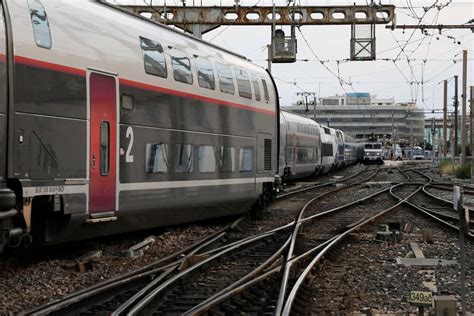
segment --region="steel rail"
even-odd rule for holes
[[[367,167],[367,168],[349,176],[341,179],[338,179],[324,183],[312,186],[305,187],[301,189],[295,190],[288,192],[280,194],[276,197],[277,200],[285,198],[296,194],[301,193],[319,188],[326,187],[326,186],[335,185],[333,184],[344,182],[353,178],[365,172],[370,171],[369,167]]]
[[[209,311],[213,306],[236,291],[239,291],[244,285],[249,283],[258,278],[261,274],[265,274],[265,269],[272,271],[273,270],[279,270],[281,265],[278,264],[285,249],[288,247],[291,239],[290,240],[290,236],[287,241],[275,254],[263,263],[258,267],[249,273],[244,277],[236,282],[228,286],[194,307],[184,313],[183,315],[191,315],[200,314],[205,311]],[[278,265],[277,269],[273,266]]]
[[[407,200],[406,203],[410,206],[414,208],[438,222],[458,232],[460,229],[458,225],[455,225],[444,220],[437,216],[447,216],[447,214],[443,215],[439,214],[439,212],[434,211],[428,208],[418,205]],[[453,206],[453,202],[442,198],[430,193],[426,189],[434,180],[430,177],[424,174],[419,173],[430,180],[429,183],[425,184],[422,188],[422,192],[428,196],[436,200]],[[467,236],[471,239],[474,239],[474,234],[470,232],[467,232]],[[459,219],[454,218],[458,223]]]

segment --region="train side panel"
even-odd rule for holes
[[[3,182],[5,178],[6,166],[6,158],[7,134],[7,65],[6,42],[6,35],[5,20],[3,14],[2,6],[0,4],[0,154],[0,189],[3,185]]]
[[[9,147],[14,158],[8,168],[8,178],[17,181],[16,192],[23,204],[25,232],[40,236],[38,241],[49,243],[196,220],[212,217],[245,212],[273,182],[277,169],[277,108],[276,91],[268,74],[262,69],[239,57],[168,29],[142,20],[96,2],[55,0],[51,1],[10,1],[15,57],[15,93],[13,122],[15,134]],[[158,52],[164,57],[161,65],[167,68],[166,77],[147,72],[147,58],[155,57]],[[202,69],[197,69],[197,57],[206,59],[211,68],[205,68],[205,77],[214,76],[214,89],[202,86]],[[222,93],[224,78],[227,85],[233,86],[233,93]],[[176,61],[185,58],[190,62],[187,68],[180,68]],[[102,189],[112,187],[112,194],[96,194],[102,183]],[[151,42],[155,56],[147,56]],[[227,68],[225,74],[218,72],[217,67]],[[4,109],[0,104],[0,125]],[[106,102],[108,110],[101,110]]]
[[[286,179],[293,179],[307,177],[319,172],[320,166],[320,136],[318,124],[312,120],[289,112],[280,111],[280,137],[282,146],[280,148],[280,155],[283,159],[280,162],[279,175]]]
[[[321,172],[326,173],[330,171],[334,167],[335,161],[335,153],[336,149],[335,148],[336,144],[333,136],[331,133],[331,129],[325,126],[321,125],[320,124],[321,146]]]
[[[345,159],[344,158],[344,133],[340,130],[333,130],[335,131],[336,149],[337,147],[336,160],[336,167],[339,168],[344,166]]]

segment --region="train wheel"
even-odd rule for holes
[[[15,208],[16,201],[16,197],[15,193],[11,190],[7,188],[0,188],[0,254],[8,244],[10,244],[11,240],[17,236],[23,230],[14,228],[14,219],[19,214]]]
[[[9,232],[11,228],[14,228],[10,219],[8,219],[0,222],[0,253],[2,253],[5,247],[8,245],[10,238],[9,239],[10,235]]]
[[[264,212],[274,199],[274,197],[273,184],[269,183],[271,184],[263,184],[263,192],[259,197],[257,201],[252,205],[248,213],[250,218],[254,220],[256,220],[261,219]]]

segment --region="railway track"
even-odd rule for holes
[[[129,302],[136,301],[145,294],[136,290],[141,287],[145,287],[149,291],[153,291],[152,287],[171,279],[182,272],[177,269],[187,264],[197,266],[195,260],[204,262],[203,257],[216,256],[216,252],[221,252],[220,256],[224,256],[231,248],[235,249],[239,248],[239,243],[247,244],[250,238],[245,239],[245,235],[253,234],[262,238],[271,238],[263,234],[258,235],[259,228],[254,223],[244,220],[240,220],[239,224],[235,225],[233,232],[224,231],[207,241],[205,246],[196,245],[192,250],[185,251],[135,272],[76,293],[61,300],[47,304],[41,308],[28,311],[28,313],[74,313],[79,311],[93,314],[102,311],[110,312],[116,309],[120,315],[121,311],[132,309]],[[351,185],[367,180],[366,169],[336,182],[352,180]],[[213,252],[200,251],[209,248],[211,243],[221,243],[225,240],[226,246],[215,247]],[[230,266],[240,261],[229,255],[228,263],[223,265]],[[275,231],[287,229],[292,226],[288,223]],[[243,250],[244,253],[250,251],[259,251],[260,247],[256,246],[250,250]],[[267,243],[263,243],[260,249],[267,251]],[[156,281],[151,285],[145,285],[148,280]],[[273,245],[278,244],[273,240],[268,244]],[[365,175],[361,181],[355,178]],[[370,177],[377,172],[373,169]],[[169,299],[164,306],[171,304]],[[157,309],[159,304],[153,304]],[[114,296],[109,295],[113,290]],[[204,280],[209,279],[205,275]],[[217,269],[217,271],[227,269]]]
[[[371,214],[374,210],[368,210],[364,202],[369,201],[373,202],[377,199],[383,200],[389,198],[388,187],[364,198],[333,209],[306,217],[304,216],[305,212],[316,199],[311,200],[302,208],[299,216],[294,226],[290,245],[288,249],[285,265],[277,267],[254,279],[242,284],[234,285],[232,290],[219,296],[212,297],[194,308],[186,312],[186,314],[199,314],[218,309],[223,313],[227,313],[237,310],[243,310],[258,314],[266,313],[270,310],[277,315],[282,311],[283,299],[288,291],[296,282],[298,276],[301,272],[298,267],[305,266],[305,262],[309,260],[322,249],[340,236],[342,231],[346,231],[357,226],[357,223]],[[250,298],[255,297],[255,293],[259,293],[258,305]],[[279,277],[283,272],[283,282]]]
[[[239,232],[238,226],[245,222],[245,218],[240,218],[232,224],[225,227],[215,233],[208,236],[194,243],[183,249],[143,267],[115,278],[110,279],[87,288],[76,292],[38,307],[25,311],[24,314],[55,314],[59,315],[66,314],[75,314],[86,311],[90,308],[103,302],[107,302],[117,296],[124,295],[124,298],[140,288],[144,286],[151,280],[162,279],[168,277],[172,272],[191,264],[201,254],[207,251],[211,248],[216,249],[224,243],[224,237],[231,231]]]
[[[293,310],[298,313],[298,306],[303,306],[308,285],[315,281],[310,274],[321,265],[324,257],[334,253],[349,240],[351,235],[403,205],[419,209],[416,198],[424,196],[421,190],[432,182],[431,178],[413,170],[392,172],[405,181],[393,185],[389,180],[381,186],[371,188],[371,192],[360,198],[355,198],[349,202],[329,209],[314,207],[315,203],[368,181],[376,182],[380,170],[365,170],[340,180],[339,183],[346,181],[344,185],[334,187],[333,183],[321,187],[329,190],[320,191],[307,188],[301,192],[287,195],[285,200],[306,201],[295,220],[266,230],[243,219],[238,223],[188,250],[137,273],[113,280],[58,301],[27,312],[41,314],[45,313],[62,314],[80,313],[84,315],[102,313],[117,315],[160,314],[164,313],[193,315],[209,312],[225,314],[239,312],[255,314],[288,314]]]

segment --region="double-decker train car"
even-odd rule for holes
[[[282,179],[293,179],[307,177],[315,174],[320,171],[321,163],[321,152],[320,147],[321,145],[320,130],[319,124],[312,120],[286,111],[280,111],[280,141],[279,174]]]
[[[320,125],[321,143],[321,172],[326,173],[330,172],[335,167],[336,163],[337,149],[337,144],[336,139],[335,130],[324,125]]]
[[[278,172],[277,156],[278,138],[278,96],[273,80],[266,71],[238,55],[104,3],[91,1],[42,0],[5,0],[1,2],[0,25],[0,169],[0,248],[29,238],[39,245],[185,222],[244,212],[272,190],[275,176]]]
[[[336,141],[336,145],[337,151],[335,161],[335,167],[338,168],[342,167],[345,165],[344,148],[344,133],[340,130],[335,129]]]
[[[348,135],[343,133],[344,147],[344,164],[345,166],[350,165],[356,163],[363,158],[363,144],[361,143],[357,143],[352,137]]]

